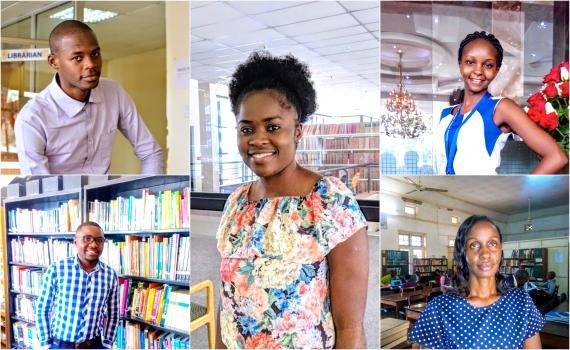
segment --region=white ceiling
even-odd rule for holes
[[[379,80],[379,1],[328,1],[324,2],[256,1],[208,2],[192,1],[191,6],[191,78],[204,82],[225,83],[237,65],[245,60],[253,50],[265,49],[276,55],[293,54],[309,65],[317,89],[330,89],[374,92],[377,99]]]
[[[488,2],[419,2],[405,1],[395,2],[383,1],[381,5],[381,39],[382,65],[381,69],[382,93],[387,93],[395,87],[398,77],[396,48],[404,49],[403,67],[406,86],[410,92],[431,101],[434,95],[439,96],[445,100],[455,88],[462,87],[457,64],[457,52],[459,44],[468,33],[485,30],[493,32],[500,40],[505,52],[503,66],[492,88],[506,96],[515,97],[523,96],[522,84],[513,84],[512,76],[519,70],[523,72],[526,92],[540,85],[542,78],[549,71],[552,64],[552,36],[553,8],[552,1],[534,2],[522,2],[520,10],[491,10]],[[497,6],[501,6],[500,2],[492,2]],[[514,6],[512,2],[503,6]],[[521,36],[526,42],[520,42]],[[520,67],[522,61],[524,66]]]
[[[160,48],[165,47],[165,18],[163,1],[85,1],[84,6],[88,8],[117,12],[117,17],[99,23],[89,24],[96,33],[105,60],[110,60]],[[62,4],[62,2],[52,1],[2,1],[1,10],[3,28],[8,25],[16,22],[36,13]],[[42,23],[42,27],[52,28],[60,21],[56,20],[48,20],[54,23]],[[40,33],[42,37],[47,39],[49,33]]]
[[[382,177],[381,186],[381,192],[398,195],[431,203],[444,207],[449,204],[450,200],[457,200],[508,215],[525,212],[528,210],[528,197],[531,201],[531,209],[535,210],[560,206],[569,206],[569,176],[552,176],[528,175],[526,176],[433,176],[421,177],[421,182],[423,186],[447,189],[448,193],[440,193],[424,191],[405,194],[415,188],[402,177]],[[416,182],[420,180],[417,176],[410,178]]]

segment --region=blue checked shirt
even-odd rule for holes
[[[119,304],[118,281],[116,272],[104,263],[100,262],[96,265],[95,269],[89,273],[81,268],[77,255],[52,264],[48,269],[44,276],[41,295],[38,300],[36,311],[36,318],[37,332],[40,346],[51,345],[53,338],[71,342],[82,342],[96,337],[101,336],[103,346],[110,348],[115,339],[119,317]]]

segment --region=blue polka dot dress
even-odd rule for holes
[[[469,304],[466,298],[451,294],[447,294],[437,297],[430,302],[407,336],[410,340],[430,349],[517,349],[523,347],[523,342],[540,331],[544,325],[544,319],[535,306],[527,292],[520,288],[514,288],[504,294],[494,303],[488,306],[476,308]]]

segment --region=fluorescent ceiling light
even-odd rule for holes
[[[83,22],[88,23],[96,23],[100,22],[116,17],[118,13],[110,11],[105,11],[92,9],[88,8],[84,8],[84,15]],[[54,14],[50,15],[50,19],[70,20],[73,19],[73,6],[65,9]]]

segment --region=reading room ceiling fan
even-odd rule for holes
[[[416,188],[412,190],[406,193],[406,194],[410,194],[417,191],[422,192],[426,191],[437,192],[441,193],[448,192],[448,190],[446,189],[435,188],[423,186],[421,182],[421,177],[418,178],[418,182],[416,182],[410,178],[406,177],[404,177],[409,183],[415,187]]]

